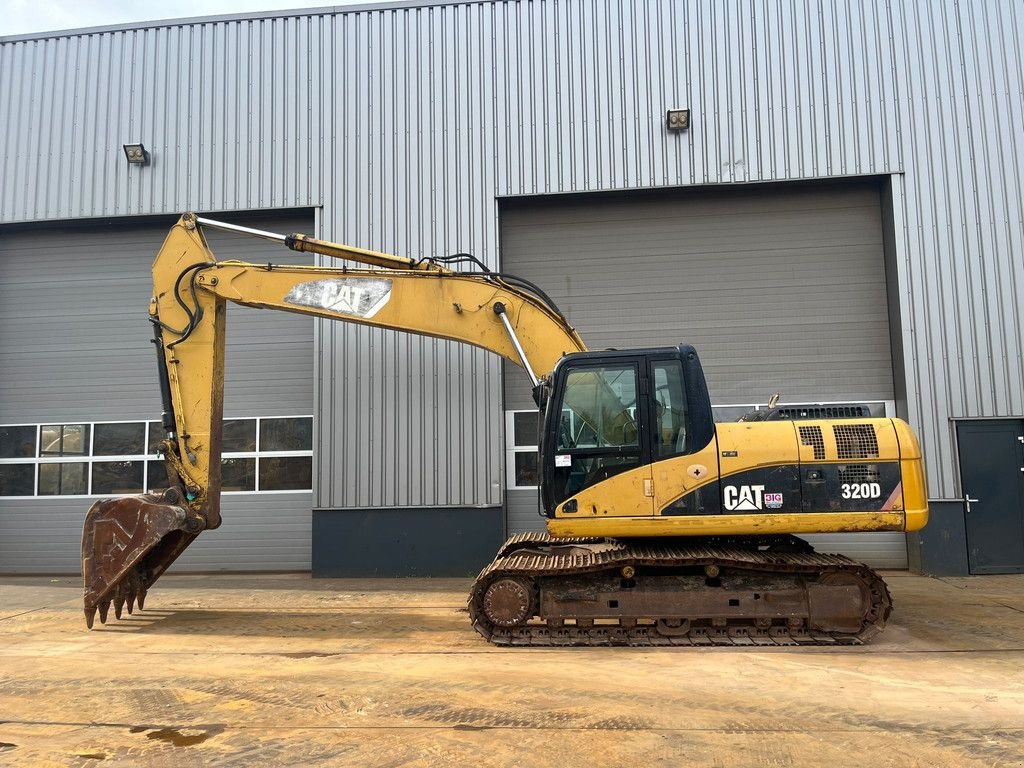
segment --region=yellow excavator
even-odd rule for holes
[[[875,570],[843,556],[817,553],[798,534],[919,530],[929,515],[922,457],[912,428],[899,419],[794,420],[775,407],[738,422],[716,424],[698,354],[690,345],[591,352],[543,290],[521,278],[493,271],[467,254],[415,260],[323,241],[299,234],[282,235],[216,222],[186,212],[172,228],[155,260],[149,318],[154,327],[166,438],[162,446],[170,487],[162,493],[98,500],[87,513],[83,535],[84,608],[87,624],[143,606],[149,588],[202,531],[219,527],[226,301],[464,342],[491,351],[526,369],[540,413],[539,476],[547,533],[520,534],[509,538],[475,580],[469,598],[469,618],[480,635],[497,645],[751,645],[860,643],[882,630],[893,606],[886,584]],[[290,249],[344,260],[337,266],[284,266],[215,260],[202,229],[215,228],[276,241]]]

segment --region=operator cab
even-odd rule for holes
[[[565,500],[614,475],[670,457],[694,453],[706,447],[714,435],[714,424],[707,386],[698,356],[692,345],[648,349],[573,353],[562,358],[552,373],[548,386],[537,397],[543,425],[540,446],[542,500],[546,516],[553,517],[555,508]]]

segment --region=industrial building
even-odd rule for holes
[[[593,349],[690,342],[701,351],[718,419],[734,419],[777,394],[795,412],[902,416],[915,426],[926,454],[932,521],[921,535],[882,533],[814,537],[816,545],[880,566],[948,573],[1024,572],[1024,218],[1021,213],[1024,18],[1010,2],[721,3],[713,0],[436,0],[191,19],[0,38],[0,573],[77,572],[84,511],[98,496],[144,491],[154,483],[160,404],[147,312],[150,263],[169,226],[185,210],[270,231],[297,232],[416,258],[464,252],[543,286]],[[506,533],[541,528],[536,487],[536,417],[525,374],[472,347],[286,314],[232,306],[228,320],[224,527],[197,540],[175,567],[179,570],[311,570],[324,574],[470,574],[487,562]],[[209,236],[217,257],[302,264],[302,257],[272,244],[216,233]]]

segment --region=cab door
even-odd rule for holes
[[[554,451],[544,453],[545,473],[550,479],[551,499],[557,507],[557,516],[591,517],[595,516],[626,517],[653,515],[653,485],[650,467],[648,430],[649,414],[647,370],[642,357],[616,356],[599,361],[574,363],[558,373],[564,380]]]
[[[711,417],[703,412],[702,397],[689,394],[683,364],[681,355],[653,357],[648,361],[652,426],[650,432],[651,439],[652,473],[654,483],[656,515],[707,515],[720,513],[719,494],[717,442],[712,431],[696,425]]]

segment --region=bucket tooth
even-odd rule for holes
[[[88,629],[92,629],[93,627],[95,615],[97,610],[95,606],[84,609],[87,626]]]
[[[144,607],[144,603],[146,598],[147,592],[145,589],[140,589],[138,593],[137,601],[140,612]]]
[[[119,621],[121,618],[123,609],[125,602],[124,598],[119,593],[115,598],[114,603],[114,608],[115,616]]]
[[[142,580],[140,575],[137,570],[133,570],[122,584],[121,589],[126,601],[125,605],[129,614],[133,614],[138,592],[142,586]]]
[[[103,601],[98,604],[101,624],[105,624],[107,620],[108,613],[110,605],[110,601]]]

